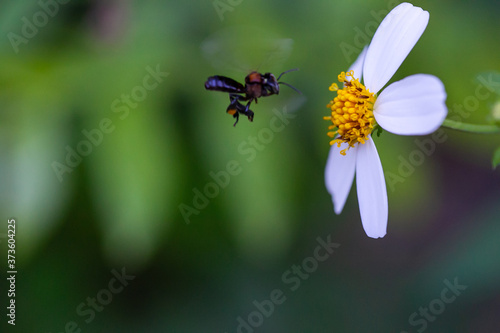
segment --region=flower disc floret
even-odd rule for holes
[[[337,92],[337,96],[326,106],[331,110],[331,115],[323,118],[332,122],[332,124],[329,128],[328,136],[334,138],[330,143],[331,145],[336,144],[339,148],[342,142],[348,143],[349,147],[341,151],[341,155],[345,155],[347,149],[354,147],[356,143],[364,144],[373,130],[375,123],[375,119],[373,113],[373,106],[376,99],[373,93],[369,92],[369,90],[354,77],[354,71],[346,72],[342,72],[338,77],[339,82],[343,83],[344,87],[340,90],[337,84],[333,83],[329,89]]]

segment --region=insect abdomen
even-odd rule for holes
[[[244,93],[245,87],[240,83],[230,78],[222,76],[210,76],[205,83],[205,87],[207,90],[211,90],[232,93]]]

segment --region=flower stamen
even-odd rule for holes
[[[334,123],[329,128],[328,136],[336,139],[330,141],[330,145],[337,144],[338,148],[343,143],[348,143],[349,147],[339,152],[344,156],[349,148],[354,147],[357,142],[363,144],[368,140],[368,136],[373,130],[375,123],[375,119],[373,115],[373,108],[376,98],[374,94],[372,93],[354,77],[354,70],[349,72],[342,72],[338,77],[338,81],[343,83],[344,87],[341,90],[335,82],[329,88],[330,91],[337,91],[337,96],[327,106],[331,111],[331,115],[323,118]]]

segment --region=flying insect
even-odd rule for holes
[[[289,84],[279,81],[282,76],[287,73],[292,71],[296,71],[299,69],[292,69],[281,73],[277,78],[270,72],[264,74],[254,71],[249,74],[245,77],[245,86],[235,80],[228,77],[218,75],[209,77],[205,83],[205,89],[215,91],[219,91],[229,93],[230,103],[227,108],[226,112],[233,116],[236,120],[233,126],[237,125],[239,118],[239,114],[245,115],[252,123],[254,116],[254,112],[250,110],[250,106],[253,101],[258,102],[258,98],[279,94],[280,89],[279,85],[283,84],[293,89],[301,94],[299,90]]]

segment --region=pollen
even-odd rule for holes
[[[373,130],[375,124],[375,120],[373,114],[373,108],[376,98],[374,94],[372,93],[354,77],[354,71],[347,72],[349,73],[342,72],[338,77],[338,81],[342,83],[344,87],[341,90],[335,82],[329,88],[330,91],[337,91],[337,96],[327,106],[331,111],[331,115],[323,118],[333,123],[329,127],[328,136],[334,139],[330,142],[331,145],[336,144],[339,148],[342,143],[348,143],[349,147],[339,152],[344,156],[347,150],[359,143],[363,144],[369,139],[368,136]]]

